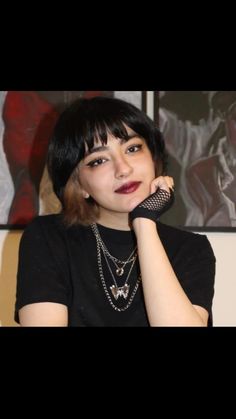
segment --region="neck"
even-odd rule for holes
[[[119,213],[111,212],[107,213],[107,212],[101,210],[99,216],[96,221],[97,223],[109,228],[115,229],[119,230],[130,231],[131,229],[129,224],[128,215],[127,213]]]

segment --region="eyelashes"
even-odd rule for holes
[[[86,167],[87,166],[91,168],[97,167],[103,164],[109,160],[109,158],[101,156],[93,160],[86,163]],[[127,154],[134,154],[142,149],[143,145],[141,144],[134,144],[130,146],[129,146],[126,151]]]
[[[142,144],[135,144],[137,145],[133,145],[129,147],[128,148],[129,153],[132,152],[130,153],[134,153],[138,151],[142,148]],[[134,151],[131,151],[132,150]]]
[[[86,164],[86,166],[93,167],[94,167],[98,166],[102,164],[106,161],[108,160],[103,158],[99,158],[97,159],[96,159]]]

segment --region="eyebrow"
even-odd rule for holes
[[[101,146],[94,147],[89,151],[88,149],[86,153],[85,152],[85,157],[86,157],[94,153],[98,152],[105,151],[109,150],[109,146],[105,145],[101,145]],[[131,133],[133,134],[128,135],[128,139],[127,140],[123,139],[121,139],[121,143],[124,143],[128,141],[133,138],[137,137],[141,139],[143,138],[139,135],[135,133]]]
[[[99,146],[95,147],[89,151],[89,150],[85,153],[85,157],[86,157],[92,154],[93,153],[97,152],[104,151],[108,150],[110,148],[107,146]]]

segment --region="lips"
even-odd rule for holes
[[[138,188],[141,183],[142,182],[129,182],[127,183],[126,183],[116,190],[115,189],[115,193],[123,194],[127,194],[135,192]]]

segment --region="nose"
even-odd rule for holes
[[[115,166],[115,177],[118,179],[124,178],[129,176],[132,173],[133,169],[128,162],[125,157],[126,156],[118,156],[120,157],[116,159]]]

